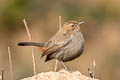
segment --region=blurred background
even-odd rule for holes
[[[58,16],[61,15],[62,17],[62,24],[63,24],[67,21],[72,20],[81,21],[85,21],[86,23],[81,26],[82,33],[84,34],[85,40],[85,47],[84,54],[80,57],[79,58],[67,63],[68,66],[74,70],[78,70],[83,74],[89,76],[88,73],[88,68],[93,69],[93,59],[94,61],[95,59],[97,68],[95,77],[100,79],[103,80],[120,80],[120,0],[0,0],[0,68],[4,68],[5,72],[5,80],[10,80],[10,73],[8,55],[7,47],[10,46],[11,48],[12,62],[13,66],[13,70],[14,80],[17,80],[26,77],[33,76],[33,72],[31,48],[29,47],[20,47],[16,45],[20,41],[29,41],[28,38],[23,22],[22,22],[24,18],[27,20],[32,38],[33,41],[40,42],[46,42],[59,28],[59,21]],[[35,47],[35,54],[37,73],[51,71],[54,69],[55,60],[50,61],[45,63],[45,61],[44,63],[45,57],[41,59],[40,58],[41,54],[42,54],[39,49],[40,48]],[[64,68],[63,67],[60,62],[58,69],[58,70],[62,68]]]

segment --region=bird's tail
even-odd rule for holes
[[[33,42],[20,42],[19,41],[18,46],[36,46],[45,47],[47,45],[45,43],[41,43]]]

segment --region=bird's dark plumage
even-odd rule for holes
[[[42,47],[47,46],[45,43],[41,43],[33,42],[19,42],[18,45],[21,46],[44,46]]]

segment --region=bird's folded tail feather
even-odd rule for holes
[[[18,46],[38,46],[39,48],[39,46],[43,47],[48,46],[44,43],[40,43],[34,42],[20,42],[19,41]]]

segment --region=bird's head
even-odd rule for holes
[[[65,30],[66,30],[71,32],[72,31],[79,31],[80,29],[80,25],[86,22],[81,22],[73,21],[69,21],[65,23],[62,28]]]

